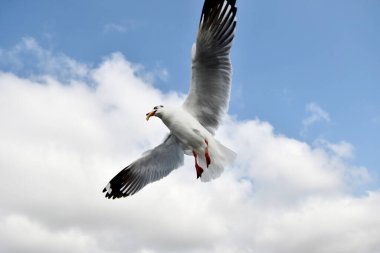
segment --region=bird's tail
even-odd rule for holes
[[[225,166],[232,164],[236,157],[236,153],[219,142],[215,139],[209,140],[208,151],[211,162],[207,168],[206,159],[202,156],[201,162],[204,171],[201,176],[201,181],[206,182],[210,181],[220,176],[224,170]]]

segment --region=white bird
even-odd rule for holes
[[[231,82],[231,69],[230,54],[236,23],[236,0],[205,0],[200,21],[196,42],[192,49],[192,76],[189,94],[183,105],[177,108],[168,108],[161,105],[154,107],[152,111],[146,114],[146,120],[153,116],[159,117],[171,132],[163,143],[151,150],[145,152],[143,156],[119,172],[107,185],[104,189],[107,198],[119,198],[133,195],[145,186],[166,176],[184,163],[184,154],[193,155],[195,159],[196,176],[203,181],[209,181],[220,176],[226,166],[234,160],[236,154],[232,151],[218,142],[213,135],[228,107]]]

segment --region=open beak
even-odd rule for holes
[[[152,111],[146,114],[146,120],[148,121],[150,117],[155,115],[156,111]]]

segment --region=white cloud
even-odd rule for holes
[[[115,31],[118,32],[122,32],[122,33],[127,31],[127,28],[126,27],[119,24],[109,23],[111,24],[108,24],[104,25],[104,31],[107,32],[111,32]]]
[[[125,33],[131,30],[135,29],[140,25],[137,21],[133,20],[123,20],[119,22],[114,22],[108,23],[103,26],[103,32],[106,33],[116,32],[117,33]]]
[[[354,149],[353,145],[345,141],[342,141],[338,143],[332,143],[326,140],[322,139],[317,139],[316,142],[317,146],[320,146],[326,149],[326,150],[330,150],[332,152],[336,155],[343,158],[352,158],[354,155]]]
[[[19,74],[26,75],[30,77],[38,78],[39,76],[46,75],[52,76],[62,82],[66,82],[69,79],[82,79],[88,76],[89,67],[70,58],[63,54],[55,54],[48,50],[46,50],[40,46],[34,38],[27,37],[22,39],[22,41],[9,50],[0,50],[0,68]]]
[[[139,75],[138,67],[128,61],[120,54],[112,54],[96,68],[87,67],[85,78],[72,71],[69,65],[62,65],[67,74],[64,85],[54,71],[32,78],[19,76],[12,73],[0,72],[0,197],[2,201],[0,208],[0,252],[7,252],[205,252],[309,252],[313,253],[334,252],[351,253],[355,252],[374,253],[380,251],[380,217],[380,191],[371,191],[355,197],[351,192],[368,172],[365,168],[352,165],[349,160],[355,149],[347,142],[336,143],[324,142],[311,146],[301,141],[276,134],[269,123],[256,120],[242,122],[228,118],[216,136],[239,154],[236,164],[215,181],[206,184],[196,180],[193,159],[186,159],[185,166],[171,173],[169,177],[148,186],[136,195],[126,199],[112,201],[104,198],[100,191],[117,172],[147,149],[161,142],[167,130],[158,119],[146,122],[143,115],[156,104],[180,104],[184,97],[176,93],[163,93],[148,83]],[[51,55],[54,63],[54,53],[40,49]],[[74,65],[83,65],[70,59]]]
[[[39,224],[19,215],[10,215],[3,219],[0,220],[0,236],[4,241],[2,246],[0,246],[3,252],[62,252],[100,252],[94,239],[82,233],[77,229],[71,228],[67,230],[57,230],[59,231],[50,230]],[[20,235],[24,235],[21,241],[20,240]]]
[[[301,132],[301,136],[305,136],[309,128],[313,125],[319,122],[330,122],[330,118],[329,114],[318,105],[315,103],[308,103],[306,106],[306,111],[308,115],[302,122],[303,127],[302,128]]]

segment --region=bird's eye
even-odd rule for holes
[[[152,109],[157,110],[159,108],[156,106]]]
[[[165,106],[161,105],[159,106],[162,108]]]

